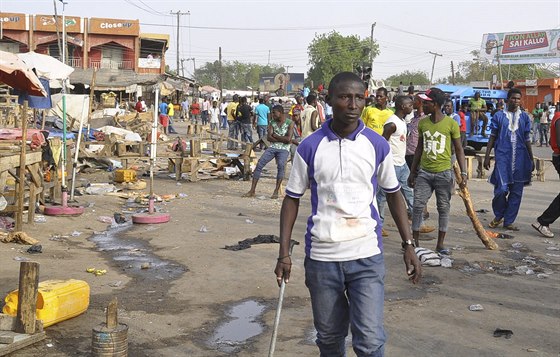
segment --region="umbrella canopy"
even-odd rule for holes
[[[16,89],[26,92],[31,95],[47,97],[47,93],[36,75],[29,67],[29,66],[16,55],[8,52],[0,51],[0,82],[4,83]]]
[[[51,80],[66,80],[75,69],[63,63],[55,58],[48,55],[40,54],[32,51],[25,53],[21,53],[16,56],[20,57],[30,68],[34,68],[38,76]]]
[[[200,87],[200,91],[203,92],[210,93],[219,92],[220,90],[208,85],[207,85]]]

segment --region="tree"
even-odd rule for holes
[[[343,71],[355,71],[355,67],[359,65],[362,66],[371,64],[370,55],[374,58],[379,54],[379,46],[376,42],[371,43],[370,39],[360,39],[357,35],[343,36],[335,31],[325,34],[316,35],[312,42],[308,47],[308,52],[310,68],[308,72],[308,81],[312,81],[316,86],[320,83],[329,83],[332,77],[337,73]]]
[[[385,81],[388,86],[392,85],[393,86],[397,86],[401,82],[407,86],[411,81],[415,85],[426,85],[431,83],[428,77],[428,73],[423,71],[413,71],[405,70],[404,72],[390,76]]]
[[[471,52],[473,59],[460,62],[458,66],[458,73],[462,82],[467,83],[473,81],[480,81],[491,80],[493,73],[497,75],[499,81],[499,68],[497,64],[491,63],[480,57],[480,51],[475,50]],[[509,80],[513,80],[536,79],[556,77],[555,73],[547,68],[547,66],[540,64],[521,64],[517,65],[502,65],[502,76],[504,81]]]
[[[255,89],[259,88],[259,81],[261,74],[281,73],[286,71],[281,65],[263,65],[251,63],[245,63],[237,61],[224,61],[222,64],[222,74],[223,88],[245,90],[249,86]],[[198,82],[203,85],[209,85],[217,87],[219,82],[220,62],[216,60],[213,62],[208,62],[201,67],[197,68],[195,72],[195,76]]]

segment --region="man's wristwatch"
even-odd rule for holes
[[[403,241],[402,243],[402,247],[403,249],[410,245],[410,246],[415,247],[415,246],[412,240],[408,239],[410,240]]]

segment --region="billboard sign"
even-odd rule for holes
[[[119,35],[130,36],[139,36],[139,20],[108,19],[98,18],[91,18],[89,21],[89,32],[95,34]]]
[[[34,15],[34,31],[53,32],[57,32],[57,18],[52,15]],[[69,33],[83,33],[82,19],[80,17],[72,16],[65,16],[65,20],[66,30]],[[58,16],[58,30],[62,32],[62,16]]]
[[[26,15],[21,13],[10,13],[0,12],[0,22],[3,30],[28,30],[28,24]]]
[[[304,87],[304,73],[279,73],[277,74],[261,74],[259,80],[259,91],[264,92],[276,93],[279,95],[291,95],[299,93]],[[282,94],[278,93],[282,92]]]
[[[548,30],[523,32],[493,33],[484,34],[481,46],[481,57],[487,59],[492,62],[496,63],[499,57],[501,64],[521,64],[544,63],[557,63],[560,59],[560,29]]]

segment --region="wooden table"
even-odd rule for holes
[[[23,185],[27,186],[29,191],[28,218],[28,223],[34,222],[35,207],[37,200],[43,189],[41,167],[42,151],[31,151],[26,153],[25,158],[25,170],[29,173],[31,180],[23,183]],[[11,175],[16,179],[16,189],[13,194],[15,199],[15,193],[18,192],[17,185],[19,186],[18,177],[13,170],[15,169],[20,170],[20,153],[14,151],[13,153],[0,155],[0,193],[4,193],[4,189],[8,176]],[[16,199],[14,204],[9,204],[3,212],[16,212],[18,208]],[[20,226],[17,221],[15,225]],[[10,194],[4,196],[10,196]]]

